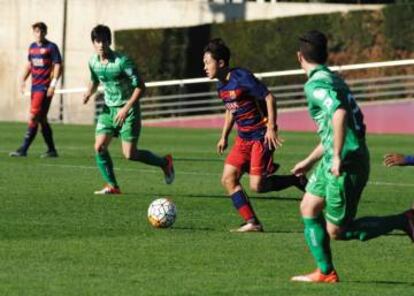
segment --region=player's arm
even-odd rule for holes
[[[140,76],[133,61],[126,57],[124,57],[121,68],[123,72],[129,79],[132,87],[134,87],[133,91],[131,96],[126,103],[118,112],[115,118],[115,122],[119,125],[123,124],[127,116],[129,111],[138,101],[143,95],[145,91],[145,84],[144,80]]]
[[[130,98],[127,102],[118,112],[115,118],[115,123],[119,124],[117,125],[122,125],[124,122],[127,116],[129,111],[138,101],[144,92],[145,86],[141,87],[143,88],[137,87],[135,88]]]
[[[270,150],[275,149],[280,146],[282,145],[282,140],[278,136],[276,120],[277,120],[277,109],[275,97],[269,92],[265,98],[268,117],[267,120],[267,130],[265,136],[265,143],[268,144]]]
[[[31,62],[29,61],[25,64],[21,78],[20,85],[21,94],[22,93],[24,93],[25,89],[25,83],[31,72]]]
[[[94,71],[93,70],[92,64],[91,63],[87,66],[89,67],[90,75],[90,80],[88,84],[86,92],[83,95],[83,103],[86,104],[89,100],[92,95],[97,91],[99,85],[99,81],[98,77]]]
[[[56,88],[59,77],[60,78],[62,71],[62,60],[61,55],[59,49],[56,45],[53,44],[51,48],[52,71],[52,80],[49,86],[47,93],[48,97],[53,97],[55,88]]]
[[[231,131],[234,124],[234,117],[230,110],[226,110],[225,114],[225,118],[221,136],[217,144],[217,153],[222,154],[227,147],[228,145],[228,137]]]
[[[311,170],[315,163],[321,159],[323,155],[324,151],[322,144],[323,143],[319,143],[309,155],[303,160],[297,163],[291,171],[294,174],[298,176],[306,174],[307,172]]]
[[[338,177],[341,173],[341,154],[344,143],[345,136],[345,132],[346,118],[347,114],[346,110],[342,108],[338,108],[334,113],[332,118],[333,132],[333,160],[331,170],[332,174]]]
[[[47,94],[48,97],[53,97],[56,86],[59,78],[60,78],[62,70],[62,66],[61,63],[55,63],[53,64],[52,75],[52,80],[48,89]]]
[[[414,155],[406,155],[398,153],[390,153],[385,155],[384,156],[384,162],[383,160],[384,165],[388,167],[397,166],[414,166]]]
[[[88,84],[86,92],[83,95],[83,103],[86,104],[89,100],[92,95],[97,91],[99,84],[99,82],[94,81],[90,81]]]

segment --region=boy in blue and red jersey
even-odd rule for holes
[[[47,115],[57,82],[61,72],[62,59],[57,45],[51,42],[45,38],[47,31],[47,26],[43,22],[39,22],[32,25],[33,33],[35,40],[29,47],[28,61],[25,67],[21,82],[21,89],[24,93],[26,79],[31,75],[32,80],[31,93],[31,101],[30,118],[27,131],[24,138],[23,144],[15,151],[10,153],[9,156],[16,157],[27,156],[27,151],[36,136],[39,123],[41,126],[41,130],[48,149],[41,157],[58,157],[53,140],[52,130],[47,120]]]
[[[228,146],[228,137],[235,122],[237,126],[238,134],[235,144],[226,159],[221,182],[231,197],[234,205],[245,222],[236,232],[251,232],[264,231],[240,183],[241,178],[244,172],[248,172],[250,176],[250,190],[261,193],[281,190],[291,186],[295,186],[303,191],[307,178],[293,175],[282,176],[278,175],[272,175],[276,170],[276,166],[273,162],[273,152],[282,142],[277,133],[276,116],[276,104],[275,99],[269,90],[249,71],[243,68],[229,68],[230,50],[221,39],[212,39],[205,48],[203,60],[205,73],[211,79],[218,78],[218,96],[222,99],[226,109],[224,126],[221,137],[217,145],[217,150],[221,155]]]

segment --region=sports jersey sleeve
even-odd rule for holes
[[[258,80],[251,72],[245,70],[239,69],[235,71],[236,77],[236,78],[240,86],[247,91],[248,94],[260,100],[264,100],[266,97],[270,92],[265,85]]]
[[[62,62],[62,60],[60,52],[58,46],[56,44],[52,44],[51,49],[51,59],[53,64],[61,64]]]
[[[131,86],[135,88],[140,86],[140,80],[137,69],[135,64],[131,59],[127,57],[123,57],[121,65],[122,70],[126,76],[130,79],[131,83]]]
[[[344,103],[339,99],[336,91],[332,89],[319,85],[316,83],[310,83],[305,86],[305,94],[310,104],[318,107],[325,111],[325,113],[332,114],[339,108],[345,108]]]

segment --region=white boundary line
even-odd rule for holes
[[[380,186],[414,187],[414,184],[404,183],[398,183],[378,181],[372,181],[368,182],[369,185]],[[40,164],[40,166],[57,167],[65,168],[82,169],[89,169],[98,170],[97,166],[74,165],[47,164]],[[197,172],[185,171],[179,171],[175,174],[181,175],[185,175],[208,176],[220,176],[222,172],[214,173]],[[126,171],[137,172],[154,173],[161,174],[161,170],[149,169],[139,169],[119,168],[115,168],[116,171]]]

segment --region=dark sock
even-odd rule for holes
[[[272,175],[268,177],[266,177],[263,181],[262,186],[260,192],[263,193],[273,191],[279,191],[287,188],[293,186],[295,186],[304,191],[304,188],[300,178],[294,175]]]
[[[344,233],[342,239],[347,240],[358,239],[364,241],[372,239],[381,236],[390,232],[394,230],[405,230],[408,222],[407,218],[405,214],[394,215],[381,217],[366,217],[360,218],[355,220]]]
[[[29,147],[33,141],[36,136],[38,128],[38,124],[36,123],[31,123],[28,128],[24,137],[24,140],[22,145],[19,149],[19,151],[26,153]]]
[[[52,151],[56,151],[53,139],[53,135],[52,130],[48,122],[46,122],[41,124],[41,129],[44,140],[48,147],[48,151],[50,152]]]
[[[137,161],[150,165],[154,166],[163,167],[167,165],[167,161],[165,157],[160,157],[147,150],[137,150],[136,154],[131,156],[131,160],[136,161]]]
[[[253,209],[248,199],[246,194],[241,190],[232,194],[231,197],[234,206],[238,211],[240,215],[245,221],[245,222],[252,223],[256,223],[258,224],[259,222]]]

